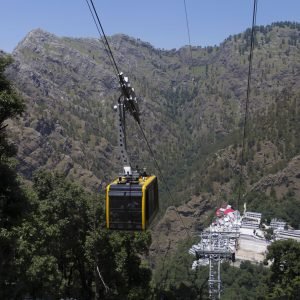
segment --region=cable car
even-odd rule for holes
[[[109,229],[142,231],[148,228],[155,216],[159,208],[158,195],[158,184],[156,176],[152,175],[153,176],[139,176],[132,180],[128,180],[128,177],[120,177],[107,186],[106,191],[106,227]]]
[[[142,173],[137,170],[132,171],[131,166],[127,152],[126,141],[126,134],[125,117],[127,111],[140,126],[140,116],[137,98],[134,91],[127,78],[120,72],[119,77],[122,93],[118,100],[118,104],[113,107],[117,113],[118,144],[123,165],[123,170],[117,179],[107,186],[106,191],[106,227],[109,229],[142,231],[148,228],[155,216],[159,208],[158,199],[158,184],[157,177],[153,175],[148,175],[145,170]]]

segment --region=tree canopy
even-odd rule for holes
[[[128,233],[110,232],[104,228],[104,222],[103,199],[85,191],[80,187],[66,180],[63,175],[44,172],[39,172],[34,176],[32,188],[27,188],[27,195],[30,206],[30,210],[19,225],[14,228],[17,237],[14,251],[15,255],[14,260],[15,273],[14,284],[15,288],[9,291],[10,298],[21,298],[25,295],[29,295],[34,298],[44,298],[55,299],[64,298],[87,299],[139,299],[148,297],[150,289],[151,271],[146,263],[142,261],[141,255],[146,255],[151,242],[150,233]]]
[[[290,240],[277,241],[273,243],[268,248],[268,253],[266,259],[271,261],[271,267],[270,290],[270,299],[298,299],[300,292],[300,243],[294,240],[288,239]]]
[[[25,195],[20,186],[12,159],[11,159],[16,152],[16,148],[8,139],[6,129],[7,125],[5,123],[8,119],[18,116],[24,111],[24,103],[5,77],[4,73],[5,69],[11,62],[11,57],[0,57],[0,290],[5,291],[10,284],[11,277],[15,270],[13,263],[16,243],[16,234],[13,228],[21,223],[22,215],[26,210],[27,203]]]

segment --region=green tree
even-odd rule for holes
[[[32,210],[30,214],[18,229],[19,237],[17,251],[17,263],[20,269],[19,286],[19,295],[29,294],[33,297],[48,297],[52,298],[69,297],[73,297],[81,299],[87,299],[91,298],[91,272],[86,269],[85,248],[85,244],[87,233],[89,228],[88,205],[91,196],[79,187],[66,181],[61,175],[41,172],[34,176],[33,193],[31,197]]]
[[[21,221],[22,217],[26,210],[27,204],[26,198],[20,186],[15,170],[15,165],[12,159],[18,149],[10,142],[9,143],[6,129],[7,125],[5,122],[9,119],[20,115],[24,109],[24,104],[21,99],[13,88],[10,83],[5,77],[4,73],[5,69],[12,61],[10,57],[0,57],[0,298],[6,299],[10,293],[14,288],[12,284],[15,280],[15,274],[16,276],[14,261],[16,242],[16,233],[14,229]]]
[[[168,252],[166,254],[157,264],[153,278],[154,290],[155,296],[159,299],[163,298],[164,299],[208,299],[208,288],[207,283],[208,271],[208,267],[200,267],[193,271],[191,267],[194,259],[188,252],[189,247],[197,241],[193,240],[187,240],[180,244],[176,252],[170,255]]]
[[[130,233],[110,232],[104,228],[104,219],[103,200],[85,191],[76,185],[67,181],[62,175],[40,172],[34,176],[33,189],[30,198],[32,211],[18,229],[19,236],[16,259],[16,263],[19,268],[19,276],[15,293],[16,297],[23,297],[27,294],[34,298],[47,298],[54,299],[65,298],[88,299],[147,299],[150,289],[151,271],[141,259],[142,255],[147,254],[151,241],[150,233]]]
[[[268,253],[266,259],[272,261],[271,270],[271,275],[269,283],[270,288],[269,299],[298,299],[300,292],[300,244],[296,241],[289,239],[290,240],[277,241],[271,244],[268,248]]]
[[[5,135],[3,130],[7,125],[3,124],[7,119],[12,118],[18,116],[23,112],[25,107],[23,102],[19,95],[16,92],[9,81],[6,78],[4,74],[5,69],[12,63],[12,58],[8,56],[9,57],[0,57],[0,133]]]
[[[151,237],[149,233],[131,233],[109,232],[99,229],[90,235],[88,239],[87,255],[89,258],[89,263],[91,268],[98,266],[110,291],[106,291],[103,283],[98,280],[98,292],[100,299],[148,299],[150,295],[150,291],[151,271],[146,262],[141,261],[141,256],[146,254],[151,243]]]

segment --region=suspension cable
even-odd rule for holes
[[[191,65],[193,60],[192,51],[191,40],[190,35],[190,31],[188,19],[187,9],[186,4],[186,0],[184,0],[185,15],[186,19],[187,33],[188,33],[189,47],[190,51],[191,63]]]
[[[257,8],[257,4],[258,0],[254,0],[253,3],[253,15],[252,19],[251,40],[250,48],[249,61],[248,71],[247,90],[246,97],[245,110],[243,126],[242,150],[241,164],[240,169],[239,186],[238,193],[237,206],[237,210],[239,207],[239,203],[241,199],[241,189],[244,172],[245,156],[245,146],[247,134],[248,110],[249,112],[249,101],[251,89],[251,80],[252,68],[253,54],[254,44],[255,32],[256,22]]]
[[[111,60],[112,65],[117,74],[117,78],[120,80],[119,77],[120,72],[116,62],[110,46],[105,33],[99,17],[93,2],[93,0],[89,0],[91,4],[89,4],[88,0],[86,0],[87,3],[89,8],[100,36],[101,37],[103,36],[105,41],[107,53]],[[144,131],[139,123],[138,124],[148,148],[151,155],[158,171],[164,184],[165,184],[167,191],[172,202],[175,203],[175,202],[168,185],[165,179],[157,161],[155,157],[154,153],[146,136]],[[190,237],[190,235],[187,228],[176,207],[175,208],[176,213],[182,224],[188,236]],[[122,83],[120,81],[121,87],[122,87]]]
[[[94,4],[93,1],[94,0],[88,0],[91,2],[90,3],[86,0],[86,2],[88,6],[92,16],[97,29],[100,36],[105,46],[106,52],[109,57],[114,70],[116,73],[118,80],[120,80],[119,77],[120,72],[116,62],[112,51],[105,33],[104,29],[102,25],[98,14]],[[122,85],[120,81],[121,87]],[[103,40],[102,38],[103,36]]]
[[[89,4],[88,0],[85,0],[87,4],[92,17],[95,25],[99,34],[101,42],[103,43],[104,49],[109,59],[113,69],[116,74],[117,75],[118,75],[117,71],[114,65],[114,63],[110,55],[109,51],[105,42],[103,38],[103,36],[101,32],[98,24],[94,14],[91,7],[90,2]]]
[[[109,58],[111,64],[116,74],[122,89],[122,83],[120,79],[120,72],[111,49],[99,17],[93,2],[93,0],[90,0],[90,3],[86,0],[89,9],[92,16],[98,32],[103,43],[105,51]],[[169,187],[164,177],[160,167],[152,149],[143,129],[138,121],[139,127],[141,131],[143,137],[146,143],[153,160],[163,182],[167,190],[170,199],[174,204],[175,202]],[[186,5],[186,1],[184,0],[185,13],[189,44],[191,63],[192,64],[193,59],[192,54],[192,50],[189,25]],[[191,238],[189,231],[177,209],[176,206],[174,206],[176,214],[178,218],[182,224],[185,231],[188,237]],[[97,272],[100,279],[107,293],[109,291],[109,287],[105,283],[99,269],[97,265]],[[170,241],[169,239],[168,247],[163,259],[163,266],[164,266],[167,255],[170,249]],[[168,276],[168,269],[165,277],[162,282],[164,284]]]

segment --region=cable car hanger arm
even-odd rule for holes
[[[119,80],[121,88],[121,94],[118,100],[118,104],[114,106],[114,110],[117,111],[117,118],[118,142],[121,158],[123,166],[123,173],[119,175],[127,177],[132,175],[134,179],[138,178],[138,174],[137,170],[132,173],[129,157],[127,152],[126,133],[126,112],[128,111],[133,117],[138,124],[140,124],[140,116],[137,98],[135,93],[129,82],[127,77],[124,77],[123,73],[119,73]]]
[[[135,93],[134,88],[132,88],[128,80],[128,77],[124,77],[124,75],[122,72],[117,76],[119,76],[119,80],[121,88],[121,97],[120,96],[119,101],[122,101],[120,98],[124,98],[123,99],[123,103],[125,110],[130,112],[130,113],[134,118],[137,123],[140,124],[140,115],[137,98]]]

